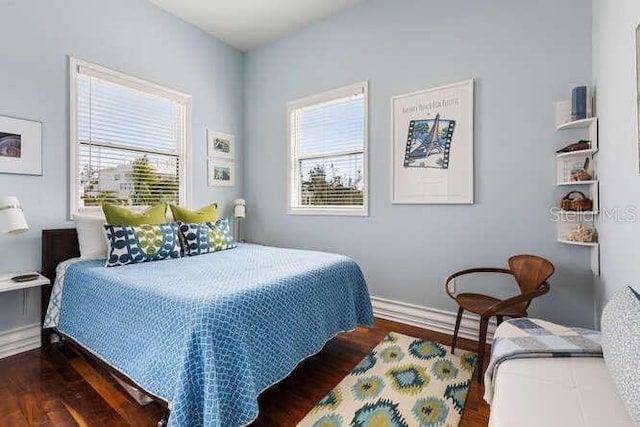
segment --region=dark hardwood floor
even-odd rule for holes
[[[162,408],[154,403],[143,407],[138,405],[102,368],[84,358],[67,355],[59,346],[50,346],[0,360],[0,426],[155,426],[163,414]],[[259,399],[260,415],[251,427],[276,426],[293,426],[360,361],[362,357],[390,331],[450,344],[451,336],[376,318],[375,328],[359,328],[355,331],[342,334],[330,341],[320,353],[303,361],[289,377],[262,393]],[[483,387],[473,380],[460,426],[474,427],[488,425],[489,406],[482,400]],[[473,342],[461,339],[458,347],[474,351],[477,345]]]

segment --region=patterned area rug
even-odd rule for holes
[[[458,350],[455,355],[450,353],[450,347],[437,343],[392,332],[387,335],[345,378],[310,411],[298,426],[326,427],[367,426],[374,427],[418,426],[422,427],[459,426],[477,357],[475,353]]]

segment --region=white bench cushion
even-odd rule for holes
[[[495,377],[495,390],[491,408],[489,427],[603,427],[634,427],[633,423],[617,392],[616,387],[602,358],[588,358],[537,358],[508,360],[499,365]]]

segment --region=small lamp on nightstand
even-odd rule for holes
[[[28,226],[20,203],[17,197],[13,196],[0,197],[0,233],[15,235],[28,231]]]
[[[13,196],[4,196],[0,198],[0,233],[2,234],[17,235],[25,232],[29,229],[20,203],[17,197]],[[30,281],[40,277],[37,273],[31,273],[12,277],[11,279],[16,282]]]
[[[241,241],[240,238],[241,237],[240,232],[240,226],[241,222],[246,218],[246,212],[245,205],[246,203],[244,199],[235,199],[233,205],[234,218],[236,221],[237,227],[236,232],[237,236],[236,237],[236,241]]]

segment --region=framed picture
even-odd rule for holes
[[[0,173],[38,175],[42,175],[42,124],[38,122],[8,117],[0,116]]]
[[[636,107],[638,142],[639,173],[640,171],[640,24],[636,29],[636,81],[637,79],[636,90],[637,100]]]
[[[392,203],[399,204],[473,204],[473,80],[462,82],[427,90],[396,96],[391,99],[392,181]]]
[[[223,158],[231,160],[235,160],[235,138],[233,135],[211,131],[207,131],[207,136],[208,141],[207,152],[208,157],[214,157]]]
[[[209,186],[235,186],[235,163],[226,160],[213,158],[208,160],[208,168]]]

